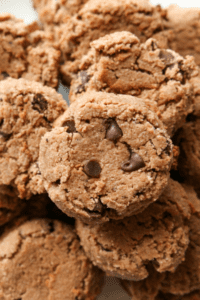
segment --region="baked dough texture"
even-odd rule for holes
[[[80,300],[95,299],[98,294],[101,290],[103,272],[94,267],[85,255],[80,244],[76,234],[70,226],[55,220],[45,219],[36,219],[26,222],[19,226],[8,230],[0,238],[0,299],[5,300],[18,299],[27,300],[31,299],[36,300],[41,299],[50,300],[61,300],[66,299],[73,300],[77,299]]]
[[[187,115],[193,111],[193,107],[194,97],[192,80],[198,76],[198,68],[194,61],[194,58],[189,56],[184,58],[172,50],[168,49],[161,49],[158,45],[156,39],[148,39],[145,43],[141,43],[135,35],[127,31],[111,33],[90,43],[91,48],[87,55],[83,56],[80,66],[81,71],[71,84],[69,97],[71,102],[75,101],[77,97],[87,91],[103,91],[111,93],[133,95],[142,98],[147,98],[155,102],[160,112],[161,119],[171,137],[178,128],[182,126]]]
[[[177,182],[170,179],[169,184],[157,201],[150,205],[141,213],[124,219],[119,221],[111,221],[104,224],[96,225],[91,225],[85,224],[79,220],[76,221],[76,229],[86,254],[93,263],[109,274],[135,281],[142,280],[148,276],[148,266],[151,262],[155,269],[160,273],[168,271],[174,272],[179,264],[184,260],[186,250],[189,242],[188,233],[188,227],[185,222],[190,218],[191,213],[191,209],[188,203],[187,195],[183,187]]]
[[[0,66],[0,80],[3,80],[8,77],[19,78],[24,78],[33,81],[41,82],[45,85],[50,86],[54,88],[58,88],[58,73],[60,58],[60,51],[54,48],[52,42],[53,37],[51,33],[43,32],[39,27],[36,22],[27,26],[21,19],[16,19],[13,15],[7,14],[1,14],[0,19],[0,53],[1,57]]]
[[[63,115],[55,121],[55,128],[43,137],[40,144],[39,167],[45,182],[45,187],[52,201],[64,212],[70,216],[80,218],[86,222],[103,222],[113,219],[121,219],[127,216],[138,213],[159,197],[168,182],[169,172],[173,158],[171,141],[156,113],[151,107],[134,97],[101,92],[91,92],[83,95],[79,100],[75,101]]]
[[[10,185],[16,187],[20,198],[29,198],[33,194],[45,192],[43,182],[37,162],[39,153],[39,144],[42,136],[51,129],[53,121],[67,109],[67,105],[62,96],[52,88],[44,86],[40,83],[23,79],[15,79],[9,78],[0,82],[0,185]]]

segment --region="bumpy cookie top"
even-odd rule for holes
[[[0,297],[5,300],[18,299],[26,300],[31,299],[35,300],[42,299],[56,299],[60,300],[67,299],[71,300],[80,299],[95,299],[101,288],[102,272],[93,266],[86,257],[80,245],[78,238],[71,227],[58,221],[48,219],[38,220],[40,219],[27,222],[18,227],[13,228],[3,234],[0,239],[0,276],[1,280],[0,289]]]
[[[66,23],[59,25],[60,29],[56,29],[56,36],[59,37],[59,46],[62,52],[61,63],[61,67],[62,79],[68,84],[77,72],[78,72],[81,58],[88,52],[89,48],[90,42],[109,33],[126,30],[135,34],[144,41],[148,38],[153,36],[157,32],[161,32],[164,26],[163,23],[165,12],[158,6],[151,5],[148,0],[140,1],[136,0],[88,0],[79,12],[68,19]]]
[[[61,95],[57,93],[54,89],[44,86],[40,83],[23,79],[12,79],[10,78],[4,81],[0,81],[0,184],[12,185],[16,187],[21,198],[30,197],[32,193],[41,193],[45,191],[39,176],[40,172],[37,163],[40,139],[45,133],[51,129],[51,123],[66,110],[67,106]],[[31,183],[32,179],[35,183]]]
[[[81,240],[81,243],[87,255],[93,262],[93,263],[112,275],[124,277],[131,280],[142,280],[148,276],[147,266],[151,261],[158,272],[174,271],[178,265],[182,262],[189,242],[188,235],[188,228],[185,224],[185,219],[190,217],[191,210],[187,201],[187,195],[181,185],[171,179],[168,186],[156,202],[148,206],[142,213],[126,218],[121,221],[111,221],[107,223],[99,225],[87,225],[80,221],[77,221],[77,232]]]
[[[56,127],[42,138],[40,146],[39,164],[42,175],[45,181],[45,187],[50,197],[60,209],[70,215],[78,217],[87,222],[94,220],[101,222],[111,219],[120,219],[126,216],[136,213],[158,198],[167,183],[172,159],[172,143],[165,131],[161,122],[155,113],[146,104],[131,96],[117,95],[100,92],[87,93],[71,105],[64,115],[55,122]]]
[[[0,51],[1,55],[0,70],[0,81],[8,77],[18,78],[22,77],[30,80],[34,80],[55,88],[58,84],[58,69],[60,57],[60,52],[52,47],[52,34],[39,30],[39,26],[35,23],[27,25],[21,20],[11,15],[8,14],[0,16]]]
[[[70,91],[70,102],[74,101],[80,94],[90,90],[103,91],[124,94],[128,94],[143,98],[148,98],[156,103],[160,112],[162,121],[166,127],[169,134],[172,135],[183,123],[187,114],[192,111],[193,98],[192,87],[190,79],[198,75],[198,69],[192,57],[184,58],[170,49],[160,49],[157,45],[156,40],[150,39],[144,43],[140,43],[137,37],[129,32],[123,31],[107,35],[91,43],[91,49],[89,53],[83,57],[80,67],[82,70],[79,74],[78,78],[73,80]]]
[[[161,274],[157,273],[153,268],[149,268],[149,277],[142,281],[138,282],[122,281],[122,283],[125,288],[135,299],[140,300],[144,299],[148,300],[171,299],[184,299],[183,295],[191,293],[193,296],[193,291],[200,290],[200,230],[200,201],[197,197],[192,187],[187,185],[183,185],[188,197],[187,196],[187,201],[192,213],[191,217],[187,223],[189,227],[189,235],[190,243],[186,252],[185,259],[177,268],[174,273],[170,272],[166,272]],[[178,196],[177,198],[177,204],[179,201]],[[192,297],[186,298],[187,299],[193,299]],[[200,298],[194,298],[195,300]]]

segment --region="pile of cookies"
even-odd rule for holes
[[[159,6],[154,6],[147,0],[33,0],[33,4],[39,15],[40,23],[35,22],[29,25],[9,14],[0,15],[0,160],[0,300],[94,300],[102,290],[104,274],[119,278],[121,285],[134,300],[200,300],[200,112],[200,9],[182,9],[174,5],[164,10]],[[70,107],[57,91],[59,82],[69,88]]]

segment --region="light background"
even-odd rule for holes
[[[19,0],[19,2],[16,0],[0,0],[0,13],[8,12],[14,15],[19,18],[22,18],[26,24],[28,24],[37,19],[37,14],[32,7],[31,0]],[[102,292],[97,298],[97,300],[128,300],[132,299],[123,291],[118,282],[117,279],[110,277],[106,277],[106,283]],[[199,0],[192,0],[188,1],[178,0],[174,1],[170,0],[163,0],[159,1],[155,0],[151,0],[150,2],[155,5],[160,4],[162,7],[166,7],[171,4],[176,4],[182,7],[200,7],[200,3]],[[60,85],[58,91],[63,94],[63,96],[67,101],[67,89]]]

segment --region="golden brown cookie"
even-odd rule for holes
[[[20,19],[18,19],[9,14],[2,14],[0,17],[0,53],[1,57],[0,66],[0,80],[3,80],[8,77],[19,78],[23,78],[40,82],[48,86],[55,88],[58,86],[58,71],[60,56],[60,51],[55,49],[52,45],[52,35],[41,30],[37,24],[27,25]]]
[[[167,184],[173,156],[172,149],[172,143],[156,113],[144,102],[135,97],[99,92],[84,93],[85,94],[72,104],[66,112],[55,123],[56,127],[42,138],[40,146],[39,167],[45,182],[45,187],[50,197],[62,211],[71,216],[80,218],[84,221],[106,222],[110,219],[121,219],[136,213],[142,210],[158,198]]]
[[[67,107],[66,103],[60,94],[59,94],[52,88],[44,86],[40,83],[23,79],[14,79],[10,78],[0,82],[0,185],[12,185],[17,188],[20,198],[30,198],[31,194],[41,193],[45,192],[37,162],[39,153],[39,145],[41,137],[47,132],[51,130],[53,121],[65,111]]]
[[[127,31],[122,31],[107,35],[91,43],[91,49],[88,54],[83,57],[80,67],[81,71],[76,79],[72,80],[69,97],[71,102],[75,101],[79,95],[87,91],[102,91],[120,94],[124,94],[133,95],[142,98],[147,98],[155,102],[160,112],[161,119],[170,135],[173,135],[176,130],[183,124],[187,115],[192,112],[194,96],[193,93],[193,86],[190,82],[191,78],[197,77],[198,72],[198,68],[192,57],[184,58],[177,53],[169,49],[160,49],[155,39],[149,39],[144,43],[140,43],[139,39],[133,34]]]
[[[80,299],[89,299],[94,300],[101,289],[103,272],[94,267],[86,257],[84,253],[77,237],[72,227],[58,221],[47,219],[36,219],[24,223],[5,232],[0,238],[0,298],[5,300],[18,299],[26,300],[30,299],[35,300],[41,299],[46,300],[60,300],[67,299],[71,300]]]
[[[76,225],[77,233],[79,236],[83,247],[88,258],[96,265],[108,273],[115,276],[137,281],[148,277],[148,266],[151,262],[156,270],[160,273],[168,271],[173,272],[182,261],[189,243],[188,232],[188,228],[185,224],[191,213],[191,209],[188,203],[187,195],[182,186],[177,182],[170,180],[169,184],[157,201],[149,206],[141,213],[124,219],[119,221],[111,221],[104,224],[96,225],[89,225],[77,220]]]

